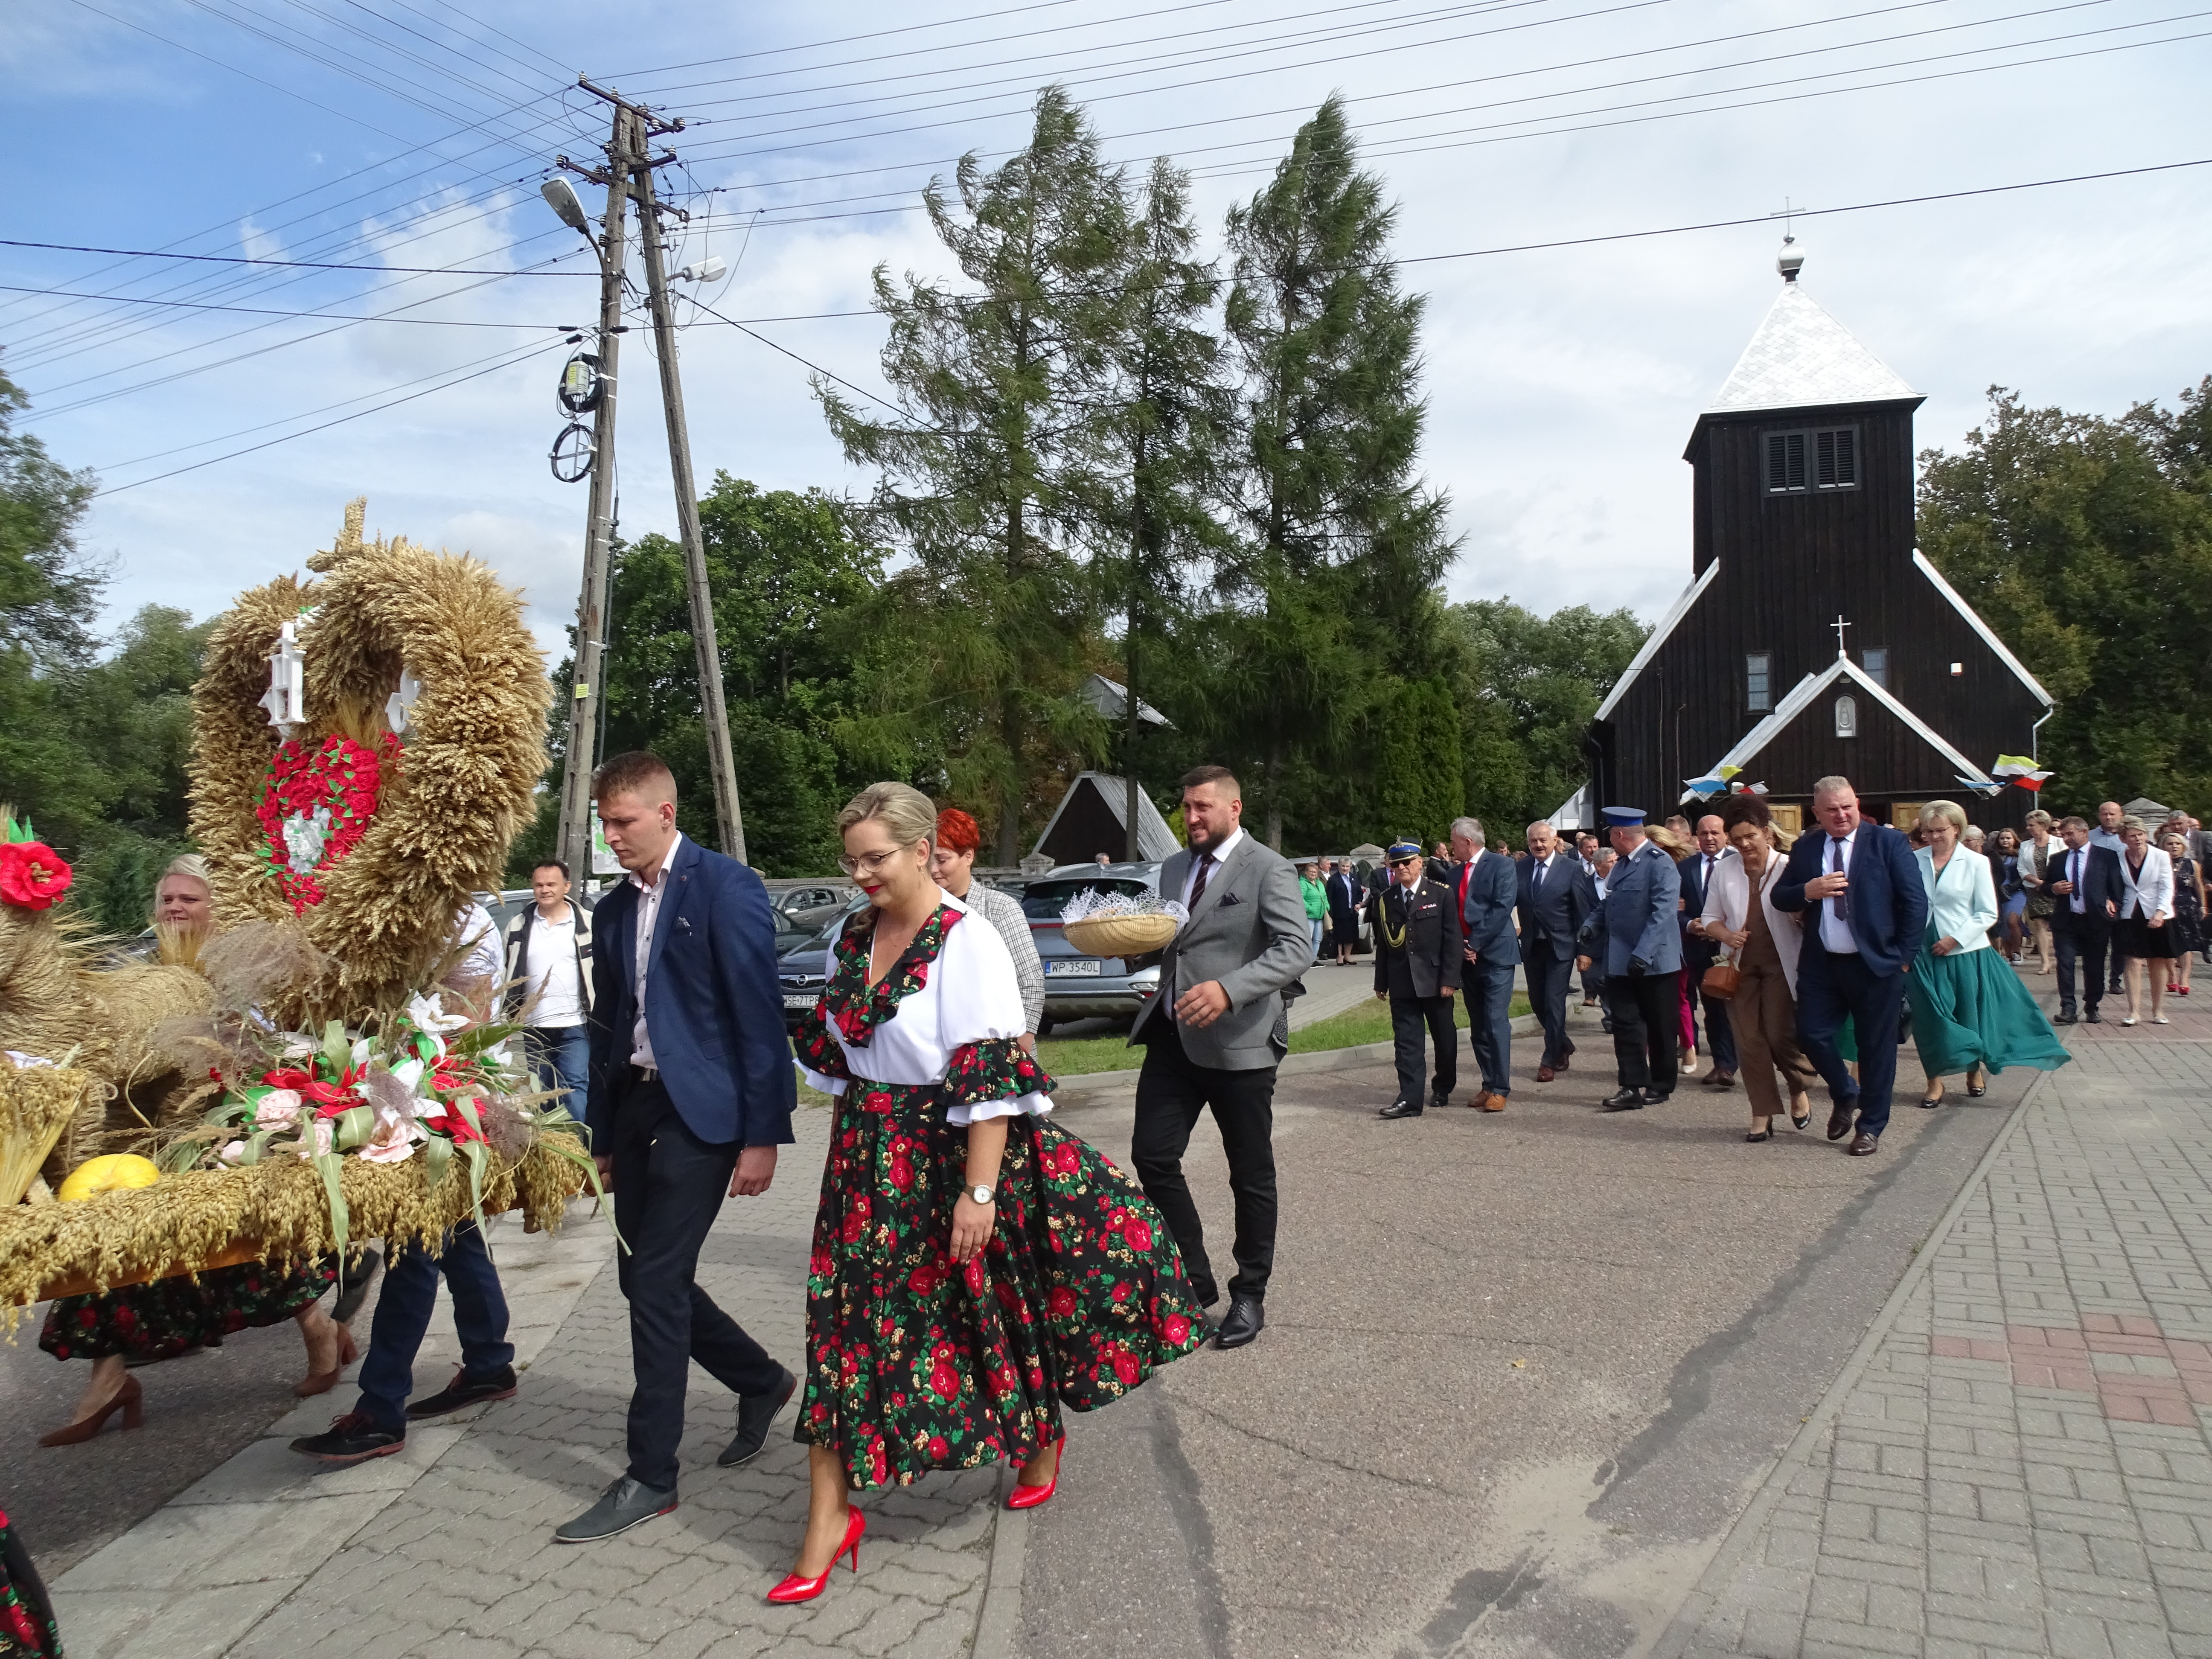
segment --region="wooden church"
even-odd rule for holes
[[[1984,828],[2021,823],[2034,799],[2019,787],[1992,795],[1990,771],[2000,754],[2028,755],[2053,699],[1915,545],[1914,412],[1923,398],[1824,310],[1799,283],[1803,252],[1788,240],[1778,260],[1782,289],[1715,399],[1698,417],[1684,456],[1695,474],[1692,580],[1602,703],[1585,737],[1593,781],[1558,815],[1559,823],[1595,824],[1601,805],[1641,805],[1654,820],[1679,811],[1695,817],[1698,800],[1728,768],[1741,787],[1763,783],[1778,820],[1793,831],[1808,820],[1813,781],[1835,773],[1852,779],[1868,816],[1900,823],[1931,798],[1958,799]]]

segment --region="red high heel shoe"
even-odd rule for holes
[[[1050,1499],[1056,1491],[1060,1463],[1056,1462],[1052,1479],[1041,1486],[1016,1484],[1006,1500],[1006,1508],[1011,1510],[1027,1510],[1042,1505]],[[1065,1461],[1065,1434],[1051,1444],[1060,1448],[1060,1459]]]
[[[142,1425],[143,1417],[142,1386],[135,1376],[131,1376],[112,1397],[94,1414],[40,1436],[40,1445],[46,1447],[84,1443],[98,1435],[109,1417],[120,1410],[123,1415],[122,1429],[135,1430]]]
[[[835,1565],[849,1553],[853,1569],[856,1574],[858,1545],[866,1530],[865,1515],[856,1509],[850,1509],[845,1536],[822,1574],[811,1578],[804,1578],[793,1572],[769,1592],[766,1599],[770,1604],[788,1605],[811,1601],[823,1594]]]

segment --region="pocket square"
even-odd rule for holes
[[[1242,904],[1243,901],[1237,894],[1231,892],[1224,895],[1219,902],[1219,908],[1227,908]]]

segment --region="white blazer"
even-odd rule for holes
[[[2163,917],[2170,921],[2174,915],[2174,875],[2170,854],[2155,846],[2148,848],[2139,876],[2130,871],[2125,849],[2118,854],[2124,891],[2118,912],[2123,918],[2140,915],[2148,920]]]
[[[1797,914],[1776,910],[1771,897],[1788,856],[1779,849],[1771,849],[1761,880],[1760,903],[1789,988],[1794,998],[1802,934],[1801,918]],[[1732,932],[1744,928],[1748,912],[1752,880],[1741,857],[1723,860],[1716,866],[1701,920],[1710,932],[1717,924]]]

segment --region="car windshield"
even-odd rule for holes
[[[1080,892],[1092,891],[1136,897],[1146,896],[1152,890],[1146,882],[1133,878],[1071,878],[1032,882],[1020,896],[1024,915],[1030,921],[1057,921],[1070,900]]]

